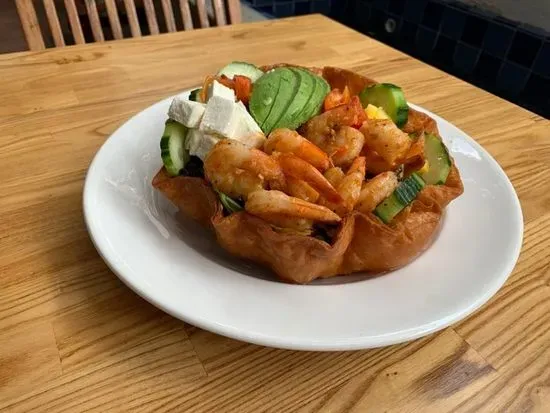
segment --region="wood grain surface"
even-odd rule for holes
[[[550,122],[542,118],[320,16],[313,16],[224,27],[104,43],[0,56],[3,101],[0,112],[0,412],[116,412],[120,411],[237,412],[550,412]],[[93,247],[85,229],[81,207],[83,182],[90,160],[109,135],[129,117],[157,101],[194,85],[232,59],[264,64],[282,61],[314,66],[337,65],[403,86],[409,100],[436,112],[474,137],[497,159],[512,180],[522,203],[525,221],[525,237],[520,261],[505,286],[484,306],[467,319],[439,333],[409,343],[367,351],[322,353],[286,351],[246,344],[209,333],[173,319],[135,295],[110,272]]]

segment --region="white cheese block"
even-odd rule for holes
[[[203,134],[198,129],[194,129],[189,131],[187,141],[189,145],[189,151],[190,155],[199,157],[203,162],[210,151],[220,139],[220,138],[213,135]]]
[[[213,97],[219,97],[227,99],[235,102],[236,97],[235,93],[232,89],[227,87],[215,80],[208,86],[207,95],[207,102]]]
[[[207,103],[205,112],[199,127],[200,131],[206,134],[219,135],[226,138],[233,138],[241,128],[241,116],[239,107],[235,102],[218,96],[214,96]]]
[[[248,146],[258,148],[263,147],[266,138],[259,126],[248,112],[244,104],[240,100],[237,104],[240,120],[240,128],[237,130],[233,139],[240,141]]]
[[[180,123],[189,128],[197,128],[201,122],[206,106],[205,104],[188,100],[180,96],[176,96],[173,100],[168,111],[168,117]]]

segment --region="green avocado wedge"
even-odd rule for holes
[[[249,104],[249,111],[256,122],[261,128],[262,126],[272,110],[274,102],[278,95],[281,85],[281,81],[282,77],[274,70],[274,71],[267,73],[260,78],[258,80],[254,85]]]
[[[255,120],[267,136],[276,125],[278,121],[284,114],[296,94],[299,78],[294,72],[287,68],[277,68],[261,77],[255,85],[251,97],[249,107],[251,113]]]
[[[307,107],[314,93],[316,79],[304,70],[303,70],[292,67],[288,68],[295,73],[299,80],[297,89],[295,95],[287,109],[277,123],[274,128],[281,127],[291,129],[297,129],[305,120],[299,116],[305,107]]]
[[[302,72],[303,72],[314,80],[314,88],[309,99],[300,112],[296,116],[296,122],[299,126],[308,121],[312,117],[318,114],[326,96],[330,92],[330,87],[324,79],[304,69],[295,69]]]

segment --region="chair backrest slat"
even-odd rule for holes
[[[65,42],[63,34],[54,2],[54,0],[43,0],[44,7],[49,26],[51,31],[55,46],[60,47],[65,46]]]
[[[222,2],[222,0],[213,0],[215,19],[216,17],[216,22],[218,26],[223,26],[227,24],[225,16],[225,8]]]
[[[34,3],[42,2],[49,27],[48,46],[53,42],[56,47],[61,47],[67,44],[67,35],[71,33],[75,44],[87,43],[81,21],[87,15],[94,41],[100,42],[105,41],[105,29],[100,18],[100,13],[106,12],[113,39],[124,39],[124,32],[128,37],[128,32],[123,30],[119,14],[123,14],[125,27],[128,27],[132,37],[142,37],[145,22],[139,20],[138,7],[145,12],[149,34],[154,35],[161,33],[155,7],[155,2],[160,4],[165,23],[162,27],[163,31],[174,32],[183,25],[183,30],[191,30],[198,27],[206,28],[211,25],[211,21],[220,26],[241,22],[240,0],[211,0],[207,7],[206,0],[178,0],[180,16],[177,23],[172,3],[175,0],[9,0],[15,2],[27,43],[31,50],[41,50],[46,48],[46,43],[43,38]]]
[[[132,37],[141,37],[141,31],[134,1],[135,0],[124,0],[125,7],[131,31]]]
[[[22,23],[22,27],[30,49],[33,50],[40,50],[45,49],[45,44],[43,39],[35,10],[31,0],[16,0],[16,7]]]
[[[166,26],[168,32],[175,32],[176,30],[176,26],[173,9],[172,7],[171,0],[161,0]]]
[[[229,20],[231,24],[236,24],[241,23],[241,8],[239,0],[229,0],[228,3]]]
[[[152,0],[143,0],[143,3],[146,15],[148,25],[150,33],[154,35],[159,34],[159,29],[157,20],[154,6]]]
[[[209,27],[209,23],[208,16],[205,3],[205,0],[196,0],[197,9],[199,17],[199,19],[201,27],[205,28]]]
[[[66,9],[74,39],[76,44],[84,44],[85,40],[81,25],[79,18],[77,9],[74,0],[64,0]]]
[[[104,42],[104,35],[99,16],[97,9],[96,0],[85,0],[85,4],[91,27],[93,36],[96,42]]]
[[[179,0],[180,8],[181,13],[184,27],[185,30],[192,30],[193,28],[193,23],[192,19],[191,12],[188,0]]]
[[[105,3],[113,37],[118,40],[123,38],[122,30],[119,18],[116,4],[114,0],[105,0]]]

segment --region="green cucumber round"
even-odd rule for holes
[[[366,107],[369,103],[377,107],[382,107],[395,124],[399,127],[404,126],[407,122],[409,108],[402,89],[395,85],[388,83],[382,83],[366,87],[359,95],[363,107]]]
[[[236,75],[246,76],[246,77],[250,78],[253,83],[257,81],[261,77],[264,75],[264,72],[259,69],[254,65],[249,63],[236,61],[229,64],[220,70],[218,73],[219,76],[224,75],[231,79]]]
[[[164,131],[160,142],[161,156],[164,166],[170,176],[176,176],[180,174],[189,160],[190,156],[185,147],[187,133],[187,129],[183,124],[170,120],[166,122]]]

